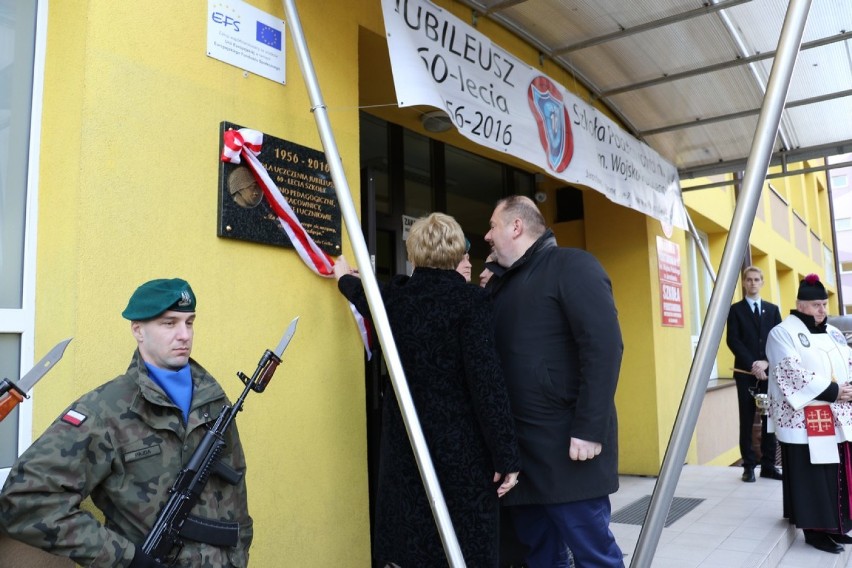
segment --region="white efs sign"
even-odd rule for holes
[[[283,21],[240,0],[208,0],[207,29],[207,55],[211,57],[281,84],[286,84],[286,75],[284,41],[285,25]]]

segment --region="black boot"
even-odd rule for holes
[[[760,477],[778,480],[783,480],[783,475],[776,467],[772,466],[762,466],[761,468]]]
[[[805,542],[813,547],[826,552],[837,554],[841,553],[845,549],[841,545],[835,542],[828,533],[820,531],[808,530],[804,530]]]
[[[852,544],[852,537],[846,534],[829,534],[830,538],[835,542],[839,544]]]

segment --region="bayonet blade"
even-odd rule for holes
[[[297,324],[300,316],[296,316],[290,323],[277,347],[274,352],[276,356],[280,358],[287,347],[292,338],[295,333]]]
[[[55,346],[27,373],[17,382],[16,388],[24,393],[28,393],[31,389],[62,357],[67,346],[73,338],[69,338],[60,342]]]

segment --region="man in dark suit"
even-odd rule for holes
[[[495,275],[488,284],[494,302],[495,344],[500,355],[519,442],[522,468],[517,487],[503,497],[504,512],[509,512],[519,540],[527,547],[524,564],[530,568],[565,568],[569,567],[624,568],[623,555],[609,527],[611,511],[609,495],[618,491],[618,429],[614,398],[620,371],[623,344],[610,280],[598,260],[584,250],[560,247],[534,202],[525,196],[510,196],[500,201],[493,212],[485,241],[491,246],[495,261],[488,265]]]
[[[727,322],[727,344],[735,357],[735,376],[739,409],[739,442],[744,471],[742,477],[743,482],[755,482],[754,468],[757,464],[757,457],[752,445],[752,431],[756,406],[753,393],[767,393],[768,363],[765,349],[768,332],[781,322],[779,307],[760,298],[760,290],[764,283],[762,271],[753,265],[743,271],[742,279],[747,298],[732,304]],[[782,475],[775,466],[776,444],[775,434],[767,432],[767,416],[761,418],[761,477],[780,480]]]

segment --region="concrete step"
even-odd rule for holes
[[[797,529],[794,541],[777,564],[770,565],[776,568],[847,568],[852,565],[852,545],[846,545],[844,551],[839,554],[833,554],[820,551],[805,543],[802,531]]]
[[[765,551],[765,555],[758,568],[777,568],[789,552],[790,548],[795,542],[797,535],[801,536],[801,531],[799,531],[785,520],[784,519],[779,527],[781,530],[771,532],[768,536],[768,546]],[[807,565],[800,565],[800,568],[815,568]],[[814,552],[820,552],[814,549]]]

